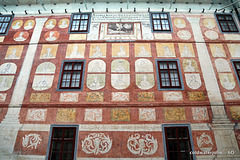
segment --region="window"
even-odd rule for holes
[[[84,61],[63,61],[61,70],[60,79],[59,89],[64,89],[62,90],[70,89],[70,90],[74,89],[78,90],[82,90],[82,86],[84,67]]]
[[[183,87],[181,80],[180,73],[179,65],[177,60],[157,60],[157,67],[159,83],[159,90],[164,89],[182,89]]]
[[[240,60],[232,60],[233,65],[234,67],[235,73],[236,73],[239,84],[240,86]]]
[[[167,157],[164,159],[171,160],[193,160],[193,156],[194,155],[190,154],[192,150],[192,146],[189,134],[188,126],[171,126],[167,127],[164,127],[165,136],[164,134],[165,140],[165,151],[167,152],[166,155]]]
[[[171,30],[171,24],[170,26],[171,22],[169,17],[169,13],[162,12],[160,13],[150,13],[151,17],[152,31],[155,32],[159,32],[166,31],[171,32],[172,28]]]
[[[232,16],[232,14],[216,14],[217,20],[222,32],[238,32],[238,29]]]
[[[11,15],[3,15],[5,16],[0,16],[0,35],[6,35],[12,20],[13,16]]]
[[[48,159],[51,160],[72,160],[76,157],[75,152],[77,144],[76,142],[77,132],[77,127],[52,127],[51,129],[52,131],[50,137],[50,143],[48,153]]]
[[[90,13],[73,13],[71,17],[71,24],[69,29],[70,33],[79,33],[79,32],[83,33],[87,33],[89,32],[89,28],[91,15]]]

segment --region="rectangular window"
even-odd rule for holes
[[[75,145],[76,133],[76,127],[53,127],[52,130],[51,140],[49,154],[48,159],[51,160],[73,160],[74,158]]]
[[[164,89],[165,88],[182,88],[179,72],[178,62],[176,61],[157,61],[159,82],[160,84],[160,88]]]
[[[238,32],[238,29],[232,16],[232,14],[216,14],[217,20],[222,32]]]
[[[69,29],[70,33],[77,33],[81,32],[85,33],[89,32],[90,20],[91,14],[89,13],[73,13],[71,17],[71,24]]]
[[[158,32],[167,31],[171,32],[172,28],[171,30],[171,23],[169,13],[162,12],[160,13],[151,13],[151,17],[152,31],[154,32]]]
[[[164,127],[165,133],[165,139],[167,155],[167,159],[170,160],[193,160],[193,155],[189,153],[193,150],[191,148],[191,144],[188,127],[186,126],[177,127],[173,126],[175,127]]]
[[[238,82],[240,82],[240,60],[232,60],[232,62],[234,66],[235,72],[237,76]],[[240,86],[240,83],[239,84]]]
[[[10,26],[13,16],[11,15],[3,15],[5,16],[0,16],[0,35],[4,35],[7,34],[8,29]]]
[[[81,90],[82,88],[83,75],[84,69],[84,61],[78,61],[74,60],[76,61],[63,61],[61,71],[60,81],[59,86],[58,88],[60,89],[64,89],[64,90],[68,89],[73,90],[71,89]]]

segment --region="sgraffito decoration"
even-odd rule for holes
[[[29,135],[25,135],[25,137],[22,137],[22,145],[24,148],[37,149],[38,145],[41,144],[42,139],[41,138],[39,134],[27,134]]]
[[[139,121],[156,121],[156,113],[154,108],[139,108]]]
[[[124,108],[114,108],[116,109],[111,109],[111,120],[114,121],[130,121],[130,109]]]
[[[127,142],[127,146],[130,152],[134,154],[136,154],[140,156],[145,155],[150,155],[154,154],[157,150],[158,146],[158,142],[157,141],[152,135],[148,134],[145,135],[141,135],[138,133],[135,134],[130,136]]]
[[[179,120],[186,120],[185,109],[183,108],[164,108],[164,116],[166,121]]]
[[[29,109],[27,113],[27,115],[26,120],[29,121],[45,121],[46,119],[47,113],[47,109]]]
[[[213,143],[211,137],[205,133],[204,133],[199,137],[197,137],[197,143],[198,147],[203,151],[207,151],[209,152],[211,151],[213,147]]]
[[[230,106],[230,110],[231,116],[233,120],[240,120],[240,106]]]
[[[82,141],[82,149],[85,153],[90,154],[95,154],[93,155],[102,154],[108,153],[112,146],[112,141],[109,136],[109,135],[107,136],[103,133],[91,133],[83,140]]]

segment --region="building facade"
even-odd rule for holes
[[[235,13],[215,13],[167,12],[163,10],[126,12],[99,12],[92,10],[92,12],[80,12],[60,14],[16,15],[1,15],[1,27],[0,48],[0,149],[1,159],[103,159],[239,159],[240,131],[238,124],[240,117],[240,50],[239,22]]]

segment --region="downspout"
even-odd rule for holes
[[[46,11],[46,7],[45,9],[43,2],[40,0],[38,0],[39,2],[42,6],[45,11]]]
[[[171,0],[170,6],[169,9],[171,9],[173,2],[173,0]]]
[[[87,8],[86,1],[84,0],[85,9],[87,10]]]
[[[240,23],[240,17],[238,9],[236,5],[236,4],[237,3],[233,4],[233,7],[237,15],[239,21]],[[234,0],[231,0],[232,4]]]

